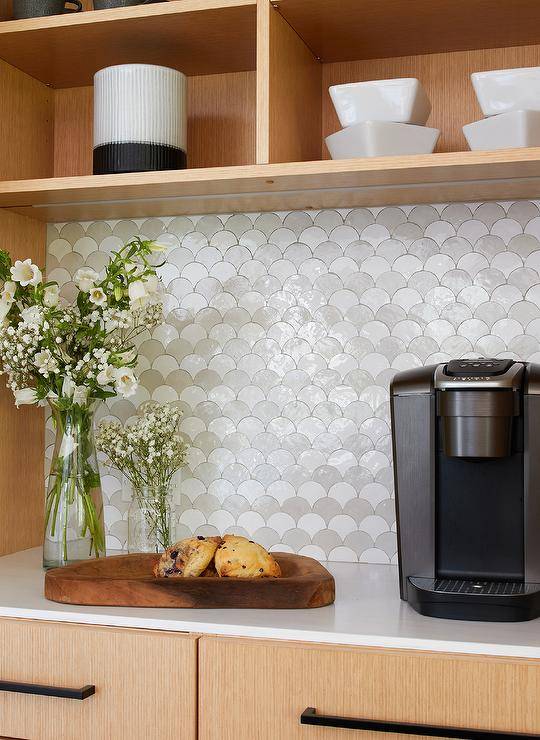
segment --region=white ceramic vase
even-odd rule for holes
[[[104,68],[94,75],[94,174],[106,174],[127,172],[181,169],[186,167],[186,141],[187,125],[186,102],[186,76],[175,69],[153,65],[141,64],[125,64]]]

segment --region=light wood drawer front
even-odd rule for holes
[[[142,630],[118,629],[21,620],[0,620],[0,680],[72,688],[95,684],[96,694],[82,701],[71,699],[0,692],[0,735],[33,740],[152,740],[196,740],[196,702],[197,638],[191,635]]]
[[[503,730],[526,733],[540,733],[540,661],[515,660],[431,653],[339,647],[297,643],[202,637],[199,643],[199,740],[338,740],[373,737],[383,740],[405,736],[378,732],[299,725],[300,714],[308,707],[314,707],[319,714],[430,725]]]

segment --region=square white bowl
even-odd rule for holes
[[[383,121],[365,121],[341,130],[327,137],[325,141],[332,159],[341,159],[431,153],[434,149],[440,134],[440,130],[423,126]]]
[[[399,79],[378,80],[330,86],[329,92],[341,124],[344,128],[364,121],[381,121],[407,123],[421,125],[425,124],[431,111],[431,104],[419,80],[415,78],[403,78]]]
[[[491,116],[514,111],[527,110],[540,110],[540,67],[531,67],[471,73],[471,78],[474,89],[484,116]]]
[[[471,150],[484,151],[511,148],[520,148],[540,146],[540,110],[520,110],[489,117],[464,126],[463,131]]]

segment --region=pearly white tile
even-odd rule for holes
[[[508,311],[512,305],[522,300],[523,296],[523,292],[515,286],[507,284],[503,284],[494,289],[491,296],[491,300],[498,302]]]
[[[495,323],[492,328],[492,333],[496,336],[500,337],[508,346],[511,340],[518,336],[523,334],[524,332],[522,325],[514,319],[502,319]]]
[[[474,218],[484,223],[490,230],[494,223],[506,217],[505,209],[498,203],[484,203],[477,206],[474,211]]]
[[[442,219],[450,223],[456,228],[457,228],[464,222],[472,218],[472,213],[470,208],[464,204],[450,204],[443,209],[441,215]],[[480,218],[485,222],[485,218]],[[502,211],[502,215],[504,215],[504,211]]]
[[[437,244],[441,245],[448,239],[456,235],[456,228],[447,221],[435,220],[428,225],[427,225],[424,232],[425,236],[434,240]]]
[[[441,254],[437,254],[428,258],[423,265],[423,269],[436,275],[440,279],[443,275],[456,268],[456,264],[454,261],[449,255]]]
[[[470,242],[463,237],[459,236],[451,236],[442,243],[440,252],[447,255],[453,260],[456,265],[461,258],[470,252],[471,247]]]
[[[523,233],[523,229],[520,223],[511,218],[502,218],[493,224],[490,230],[491,234],[498,236],[507,244],[511,241],[511,239],[519,234]]]
[[[416,206],[410,211],[408,218],[409,222],[416,224],[425,231],[430,224],[439,219],[439,214],[435,207],[430,205],[422,205]]]
[[[376,218],[377,223],[383,224],[385,226],[390,230],[401,224],[407,223],[407,217],[404,210],[397,207],[386,207],[379,212]]]
[[[189,443],[188,465],[176,492],[181,533],[231,531],[250,533],[268,547],[310,553],[326,558],[385,562],[396,561],[388,386],[397,371],[458,356],[507,356],[540,361],[540,211],[536,202],[522,201],[511,203],[461,204],[203,216],[49,226],[49,276],[60,280],[66,295],[74,294],[73,273],[83,264],[104,267],[109,251],[140,232],[157,237],[166,248],[166,264],[161,268],[167,323],[141,342],[140,389],[131,401],[109,400],[105,414],[125,421],[133,417],[137,404],[150,397],[177,402],[184,411],[180,430]],[[117,472],[103,476],[108,541],[125,542],[125,505]],[[53,439],[49,428],[47,459]]]
[[[513,219],[520,223],[524,227],[534,218],[538,217],[539,211],[537,204],[530,201],[518,201],[511,204],[508,210],[508,217]]]
[[[406,240],[404,236],[403,239],[391,238],[383,241],[376,247],[375,254],[378,256],[385,259],[391,266],[398,257],[407,254]],[[416,254],[413,251],[409,250],[410,254]]]
[[[449,288],[455,295],[465,288],[472,284],[472,278],[464,269],[452,269],[443,275],[440,280],[442,286]]]
[[[505,251],[506,247],[504,242],[501,237],[490,234],[479,238],[474,245],[474,250],[484,255],[490,262],[496,254]]]
[[[454,329],[452,325],[448,320],[438,319],[427,324],[424,330],[425,335],[432,338],[440,344],[445,339],[454,334]]]
[[[494,301],[487,301],[477,306],[474,312],[475,318],[480,319],[490,328],[492,327],[495,322],[500,320],[506,316],[507,312],[501,304]]]
[[[525,327],[532,321],[540,315],[540,308],[534,304],[527,301],[521,301],[512,305],[509,310],[508,313],[509,318],[515,319]]]
[[[475,218],[462,223],[458,228],[456,233],[465,239],[473,245],[482,237],[489,233],[489,229],[485,223]]]

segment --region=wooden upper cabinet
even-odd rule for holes
[[[49,181],[61,177],[92,175],[93,121],[93,75],[98,70],[111,65],[136,62],[172,66],[188,76],[188,131],[187,154],[189,169],[251,165],[255,164],[256,93],[256,0],[174,0],[170,2],[0,22],[0,91],[7,110],[0,121],[0,181],[43,179]]]
[[[149,630],[120,629],[19,620],[0,620],[0,681],[76,689],[89,685],[95,686],[95,694],[83,700],[0,691],[0,736],[40,740],[196,740],[197,668],[197,638],[191,635]]]
[[[370,649],[295,643],[202,637],[199,643],[199,739],[205,740],[343,740],[347,737],[399,737],[393,734],[309,726],[300,724],[300,715],[310,706],[320,714],[343,717],[528,733],[540,733],[540,661],[519,660],[420,652]]]
[[[469,77],[473,71],[540,65],[540,4],[534,0],[416,0],[413,14],[410,0],[174,0],[170,2],[0,22],[0,88],[7,111],[0,123],[0,206],[45,221],[91,220],[210,213],[272,211],[529,198],[537,197],[540,148],[469,153],[462,126],[482,117]],[[92,176],[93,74],[105,66],[136,61],[173,66],[188,75],[187,171]],[[441,130],[436,153],[330,161],[324,138],[341,128],[327,89],[330,85],[396,77],[419,77],[433,105],[428,125]],[[8,14],[11,0],[0,0],[0,18]]]

